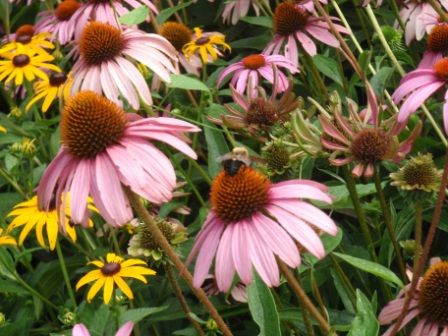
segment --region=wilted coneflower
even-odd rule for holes
[[[252,282],[253,266],[265,283],[270,287],[280,285],[279,272],[275,255],[291,267],[295,268],[300,265],[300,255],[295,240],[312,254],[319,258],[326,256],[323,245],[315,229],[319,229],[332,235],[337,234],[337,227],[328,215],[316,207],[301,199],[319,200],[328,204],[332,203],[326,186],[310,180],[294,180],[273,184],[262,174],[244,163],[244,158],[235,154],[240,152],[242,148],[235,148],[233,153],[238,160],[229,159],[230,163],[223,161],[224,168],[215,178],[212,185],[210,199],[212,208],[195,240],[194,246],[186,264],[191,262],[194,256],[198,253],[194,274],[194,286],[199,288],[207,277],[213,259],[216,253],[215,268],[215,275],[218,287],[221,291],[228,292],[233,282],[236,271],[244,284],[248,285]]]
[[[44,173],[38,188],[39,209],[45,210],[49,208],[53,195],[56,194],[56,200],[60,200],[62,192],[70,191],[70,205],[71,217],[76,224],[86,222],[86,207],[87,197],[90,193],[101,214],[109,224],[120,226],[128,222],[133,218],[132,211],[121,185],[129,186],[131,190],[155,204],[169,201],[172,197],[172,192],[176,185],[176,177],[172,164],[165,155],[147,140],[161,141],[170,145],[192,158],[196,158],[196,154],[185,142],[186,138],[182,132],[197,132],[201,130],[189,123],[171,118],[143,118],[135,114],[127,114],[111,101],[90,91],[82,91],[68,100],[61,117],[61,149]]]
[[[414,319],[421,318],[412,330],[411,336],[436,336],[448,334],[448,262],[439,260],[439,262],[433,263],[426,272],[423,277],[419,279],[419,284],[410,302],[409,310],[398,330],[400,330],[406,326]],[[380,324],[384,325],[392,323],[399,318],[406,299],[405,292],[401,290],[396,299],[388,303],[382,310],[378,317]],[[395,327],[394,323],[382,336],[389,336]],[[411,285],[409,284],[405,287],[405,291],[409,291]]]
[[[254,54],[246,57],[236,63],[232,64],[222,71],[218,78],[217,85],[219,87],[223,79],[232,72],[234,72],[231,81],[231,85],[235,87],[236,91],[242,94],[246,91],[248,95],[250,91],[257,90],[260,76],[272,84],[274,84],[274,73],[273,64],[278,68],[285,68],[292,74],[298,73],[299,71],[292,61],[281,55],[270,55]],[[283,92],[288,88],[288,81],[285,75],[281,71],[277,71],[277,86],[276,91]],[[252,95],[257,94],[254,91]]]
[[[269,0],[263,0],[260,1],[256,0],[234,0],[236,1],[225,2],[224,9],[222,14],[223,22],[227,23],[231,23],[233,26],[237,23],[240,18],[246,16],[249,10],[250,5],[252,5],[257,17],[260,13],[260,6],[264,6],[269,8]]]
[[[123,2],[134,8],[138,8],[145,5],[156,14],[158,14],[157,8],[151,1],[147,0],[89,0],[76,10],[69,20],[69,30],[74,29],[75,39],[80,40],[84,27],[87,25],[88,21],[97,21],[109,24],[117,28],[123,26],[119,23],[118,18],[130,12],[123,4]]]
[[[329,162],[334,165],[339,166],[355,161],[356,164],[351,173],[356,177],[364,176],[369,177],[373,175],[374,171],[374,165],[383,160],[392,160],[397,162],[401,161],[404,157],[412,148],[413,142],[418,136],[422,127],[421,122],[419,122],[407,139],[399,143],[397,136],[397,124],[394,117],[380,122],[378,114],[378,107],[375,100],[369,99],[369,106],[374,111],[372,114],[372,124],[367,124],[365,116],[363,121],[357,111],[357,104],[348,98],[349,119],[342,115],[342,107],[340,101],[332,116],[321,114],[318,118],[323,130],[321,137],[321,142],[322,146],[331,151]],[[340,155],[345,155],[345,158],[335,158]],[[371,94],[368,95],[373,98]]]
[[[312,15],[306,9],[298,7],[288,2],[282,2],[276,7],[273,22],[274,37],[267,45],[262,53],[267,55],[274,54],[278,54],[284,43],[286,41],[284,52],[285,56],[297,66],[298,64],[299,50],[298,43],[311,56],[317,55],[317,49],[316,44],[310,39],[309,35],[322,42],[335,48],[339,47],[339,41],[335,38],[330,31],[330,27],[323,18]],[[349,34],[348,29],[336,24],[334,26],[339,32]]]
[[[38,14],[38,16],[43,18],[36,23],[35,27],[37,32],[46,32],[51,33],[53,39],[57,38],[57,39],[62,46],[72,41],[74,38],[75,25],[69,23],[70,19],[74,14],[83,4],[75,0],[65,0],[58,4],[56,10],[52,11],[44,11]]]
[[[401,79],[400,84],[393,94],[392,97],[396,105],[406,96],[404,103],[402,104],[398,114],[397,120],[400,125],[400,129],[404,128],[409,116],[413,113],[433,94],[439,89],[445,86],[448,82],[448,56],[439,61],[430,67],[421,67],[407,74]],[[445,89],[445,103],[443,106],[443,115],[445,132],[448,132],[448,91]]]
[[[30,101],[25,108],[27,112],[31,107],[34,104],[38,101],[44,98],[44,101],[42,105],[42,112],[46,112],[55,98],[64,99],[64,100],[68,99],[72,79],[67,76],[66,74],[61,72],[62,73],[54,73],[49,76],[49,78],[39,82],[35,86],[36,91]]]
[[[104,94],[109,99],[117,104],[121,104],[119,97],[120,93],[135,110],[140,107],[139,96],[147,105],[152,105],[152,99],[147,85],[144,78],[137,68],[129,59],[133,59],[143,64],[158,75],[164,82],[171,82],[170,73],[177,72],[171,61],[177,61],[176,51],[166,39],[156,34],[148,34],[138,30],[127,29],[123,32],[111,25],[99,22],[90,22],[84,29],[78,49],[80,57],[73,67],[72,75],[73,81],[71,93],[86,90],[94,91],[99,94]]]
[[[231,47],[225,42],[225,35],[218,33],[203,33],[201,29],[197,27],[194,28],[195,35],[191,41],[183,46],[182,51],[186,56],[189,61],[192,56],[198,53],[202,60],[203,64],[210,62],[209,55],[213,61],[217,60],[219,54],[221,57],[222,55],[218,49],[220,45],[224,51],[227,50],[231,51]]]
[[[47,40],[51,36],[48,32],[44,32],[38,33],[34,26],[27,24],[19,27],[15,34],[10,35],[11,41],[0,48],[0,55],[8,52],[16,50],[19,43],[29,49],[33,50],[37,54],[43,55],[47,55],[49,53],[44,49],[53,49],[55,48],[54,44]]]
[[[427,49],[423,55],[422,59],[419,64],[418,68],[425,67],[432,67],[436,63],[442,59],[448,50],[448,24],[440,24],[442,25],[437,25],[432,28],[428,36],[427,43]]]

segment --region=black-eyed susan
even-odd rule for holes
[[[35,34],[35,30],[33,26],[29,25],[22,25],[16,32],[14,40],[8,43],[1,48],[0,49],[0,55],[17,49],[18,45],[20,44],[34,51],[38,54],[44,55],[49,53],[44,49],[53,49],[55,48],[54,44],[47,40],[51,37],[51,34],[46,32]]]
[[[17,244],[16,240],[12,237],[8,235],[3,235],[3,230],[4,229],[0,228],[0,245],[17,245]]]
[[[100,269],[92,270],[79,280],[76,286],[76,290],[88,283],[94,281],[96,282],[91,287],[87,295],[87,300],[89,303],[103,286],[103,296],[105,304],[108,304],[113,293],[115,283],[129,299],[133,299],[133,293],[131,289],[123,279],[123,277],[128,277],[137,279],[147,284],[146,278],[142,275],[155,275],[156,272],[142,265],[146,265],[145,261],[133,258],[126,260],[119,256],[113,253],[108,253],[106,257],[106,263],[99,261],[92,261],[88,263],[96,266]]]
[[[24,77],[29,81],[33,81],[37,77],[44,79],[49,79],[46,73],[39,69],[39,67],[50,69],[60,73],[62,71],[55,65],[47,63],[53,61],[54,57],[48,54],[39,55],[35,50],[29,49],[18,43],[17,49],[12,52],[3,53],[2,57],[7,58],[7,60],[0,60],[0,81],[2,81],[6,78],[5,84],[15,78],[15,85],[22,85]]]
[[[50,249],[53,250],[56,245],[57,235],[59,230],[58,217],[54,200],[47,211],[38,209],[37,202],[37,196],[33,196],[30,200],[17,204],[7,217],[16,216],[7,228],[7,232],[24,225],[24,227],[19,237],[19,244],[20,246],[32,229],[35,228],[37,240],[42,247],[46,247],[43,231],[44,225],[46,228],[47,238]],[[62,232],[67,233],[70,238],[75,242],[77,237],[75,229],[70,217],[69,197],[67,197],[64,222],[61,228]],[[98,212],[98,211],[93,205],[92,199],[88,198],[88,208],[91,210]],[[89,219],[89,226],[93,226],[93,222]]]
[[[68,100],[72,79],[68,77],[65,73],[60,72],[51,74],[49,78],[39,82],[35,86],[35,93],[30,101],[25,108],[27,112],[31,107],[34,104],[38,101],[44,98],[44,101],[42,105],[42,112],[46,112],[55,98],[58,97],[63,97],[65,101],[67,98]]]
[[[182,50],[189,60],[198,49],[203,63],[211,62],[208,56],[209,55],[212,57],[213,61],[217,60],[219,54],[220,56],[221,54],[217,47],[222,46],[224,51],[227,50],[231,51],[231,47],[225,42],[225,35],[218,33],[203,33],[201,29],[196,26],[194,29],[196,37],[191,41],[183,46]]]

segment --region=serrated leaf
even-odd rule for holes
[[[149,12],[149,8],[145,5],[143,5],[122,16],[118,18],[119,22],[123,24],[131,26],[133,25],[137,25],[145,21],[148,16]]]
[[[253,25],[256,25],[268,28],[272,28],[272,18],[270,17],[262,17],[264,16],[257,17],[253,17],[247,16],[245,17],[240,17],[239,20],[242,21],[249,23]]]
[[[255,321],[260,328],[260,332],[259,336],[281,336],[280,330],[279,317],[275,304],[275,303],[269,288],[255,271],[253,280],[251,285],[247,287],[248,301],[250,311],[254,321]]]
[[[162,25],[167,19],[177,11],[188,6],[192,4],[193,2],[189,1],[191,2],[186,2],[176,6],[168,8],[162,10],[156,18],[157,23],[158,25]]]
[[[170,75],[171,79],[171,83],[168,84],[168,87],[172,88],[176,88],[188,90],[196,90],[209,92],[209,88],[203,83],[199,80],[198,79],[189,77],[185,75],[180,75],[172,74]]]
[[[318,70],[341,86],[343,85],[339,66],[337,62],[333,59],[322,55],[317,55],[312,58],[314,63]]]
[[[380,277],[386,280],[396,284],[402,288],[404,287],[403,282],[398,278],[396,274],[387,268],[381,265],[371,261],[335,252],[333,251],[334,255],[347,262],[353,266],[362,270]]]
[[[356,291],[357,298],[356,302],[357,308],[357,313],[355,318],[351,326],[348,336],[377,336],[379,331],[379,324],[375,314],[374,313],[369,299],[358,289]]]

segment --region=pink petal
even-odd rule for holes
[[[75,324],[72,331],[72,336],[90,336],[90,334],[88,330],[85,326],[85,325],[81,323],[79,324]]]
[[[115,336],[130,336],[132,332],[134,324],[132,321],[130,321],[126,323],[116,332]]]
[[[272,185],[269,192],[269,196],[271,201],[283,199],[298,198],[306,198],[310,199],[317,200],[330,204],[333,203],[329,195],[316,188],[312,186],[308,186],[304,185],[300,186],[294,185],[282,185],[280,186],[276,185]]]
[[[252,280],[252,266],[250,258],[250,252],[248,240],[252,238],[248,235],[249,231],[247,226],[252,224],[242,219],[239,223],[233,224],[234,228],[233,242],[232,247],[233,262],[236,270],[242,282],[246,284],[250,284]]]
[[[239,225],[239,223],[229,223],[225,229],[222,235],[220,240],[216,255],[215,268],[215,276],[218,288],[222,291],[227,293],[229,291],[232,284],[235,272],[235,266],[233,261],[234,257],[232,255],[233,250],[232,243],[235,239],[234,230],[235,226]],[[198,258],[197,264],[199,261],[199,256]],[[237,258],[239,256],[234,256]]]

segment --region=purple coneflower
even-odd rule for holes
[[[239,93],[243,94],[246,89],[248,95],[250,91],[256,90],[257,86],[258,88],[259,75],[274,85],[274,75],[273,64],[278,68],[286,68],[293,74],[299,72],[299,71],[292,61],[281,55],[273,55],[269,56],[260,54],[254,54],[246,57],[240,61],[231,65],[222,71],[218,79],[217,85],[219,87],[224,77],[233,72],[235,72],[231,80],[231,83]],[[277,86],[276,91],[283,92],[288,88],[288,81],[286,77],[282,72],[278,71],[277,74]],[[255,95],[254,92],[251,94]]]
[[[279,258],[292,268],[299,267],[301,260],[295,240],[312,254],[321,259],[325,256],[324,248],[315,228],[333,235],[337,234],[337,227],[329,216],[316,207],[302,200],[304,198],[322,201],[328,204],[332,203],[326,186],[310,180],[294,180],[273,184],[261,173],[239,161],[241,165],[237,171],[233,169],[223,169],[215,178],[212,185],[210,199],[212,208],[195,240],[194,246],[188,259],[187,265],[198,252],[194,275],[194,286],[199,288],[207,277],[213,259],[216,253],[215,268],[215,275],[218,287],[221,291],[228,292],[233,282],[236,271],[244,284],[249,285],[252,280],[252,267],[254,267],[265,283],[270,287],[279,285],[279,271],[275,257]]]
[[[260,1],[256,0],[236,0],[234,1],[226,2],[224,8],[223,15],[222,13],[223,18],[223,22],[231,23],[233,26],[237,23],[240,18],[246,16],[249,10],[251,4],[257,16],[259,16],[260,12],[260,5],[263,5],[269,8],[269,0],[263,0]]]
[[[152,105],[152,99],[147,85],[144,78],[137,68],[129,59],[134,59],[143,64],[153,71],[165,82],[171,82],[170,72],[177,72],[171,61],[177,61],[177,52],[169,42],[161,36],[156,34],[148,34],[138,30],[128,29],[122,32],[111,25],[99,22],[90,22],[85,28],[78,49],[80,57],[74,65],[72,74],[73,82],[71,89],[72,93],[84,90],[91,90],[100,94],[104,93],[105,97],[120,105],[119,94],[126,98],[131,106],[135,109],[140,108],[139,97],[148,105]]]
[[[310,12],[312,12],[314,9],[314,5],[313,0],[294,0],[293,2],[295,6],[299,8],[303,8]],[[329,4],[328,3],[328,0],[320,0],[318,1],[325,5]]]
[[[150,0],[123,0],[125,1],[117,0],[89,0],[78,9],[74,15],[72,15],[69,21],[69,25],[73,27],[75,32],[75,39],[79,40],[84,28],[89,21],[97,21],[109,24],[117,28],[122,25],[118,22],[118,17],[122,16],[128,13],[129,11],[121,2],[125,2],[133,8],[138,8],[143,5],[145,5],[152,11],[158,15],[158,11],[155,5]]]
[[[284,55],[297,66],[298,62],[299,49],[298,42],[309,55],[313,56],[317,54],[317,49],[316,45],[308,35],[309,35],[322,42],[333,47],[339,47],[339,41],[334,37],[330,31],[330,26],[325,22],[323,18],[312,15],[305,9],[299,7],[287,2],[283,2],[276,7],[273,22],[274,36],[263,51],[263,54],[269,55],[272,54],[279,54],[281,48],[286,40]],[[347,29],[335,23],[335,27],[339,32],[349,34]]]
[[[201,130],[189,123],[171,118],[143,118],[135,114],[127,114],[111,101],[90,91],[83,91],[69,99],[63,111],[61,119],[61,139],[62,145],[60,151],[45,171],[38,189],[38,209],[48,209],[54,196],[59,204],[64,193],[70,192],[70,212],[74,223],[84,223],[88,220],[87,205],[87,196],[91,195],[99,211],[109,224],[120,226],[131,220],[133,216],[129,203],[122,189],[122,184],[128,186],[132,191],[156,204],[169,201],[172,197],[172,192],[176,185],[176,177],[172,164],[164,154],[147,140],[157,140],[168,144],[192,158],[196,158],[196,154],[185,142],[186,138],[182,132],[197,132]]]
[[[418,67],[432,67],[436,62],[440,61],[448,50],[448,24],[440,24],[434,26],[431,30],[428,36],[427,43],[427,48]]]
[[[84,324],[80,323],[79,324],[75,324],[72,331],[72,336],[90,336],[90,334],[88,330],[85,326]],[[114,336],[130,336],[132,332],[134,324],[131,320],[130,322],[125,323],[117,332]]]
[[[409,309],[405,317],[398,330],[400,330],[410,323],[411,321],[419,316],[420,319],[413,329],[410,336],[444,336],[448,335],[448,307],[446,303],[448,299],[448,263],[437,258],[439,262],[432,260],[432,265],[420,279],[413,297],[411,299]],[[405,300],[405,291],[401,290],[396,299],[388,303],[382,310],[378,317],[380,324],[384,325],[392,323],[400,316]],[[395,327],[395,323],[382,335],[389,336]],[[410,288],[410,283],[404,288],[407,292]]]
[[[435,63],[433,67],[421,67],[407,74],[402,78],[399,86],[392,95],[392,98],[396,104],[402,100],[406,96],[410,94],[405,100],[400,109],[397,119],[398,123],[401,124],[401,128],[403,128],[409,116],[413,113],[433,94],[439,89],[445,86],[448,82],[448,57],[447,57]],[[443,105],[444,131],[448,133],[448,90],[445,93],[445,104]]]

